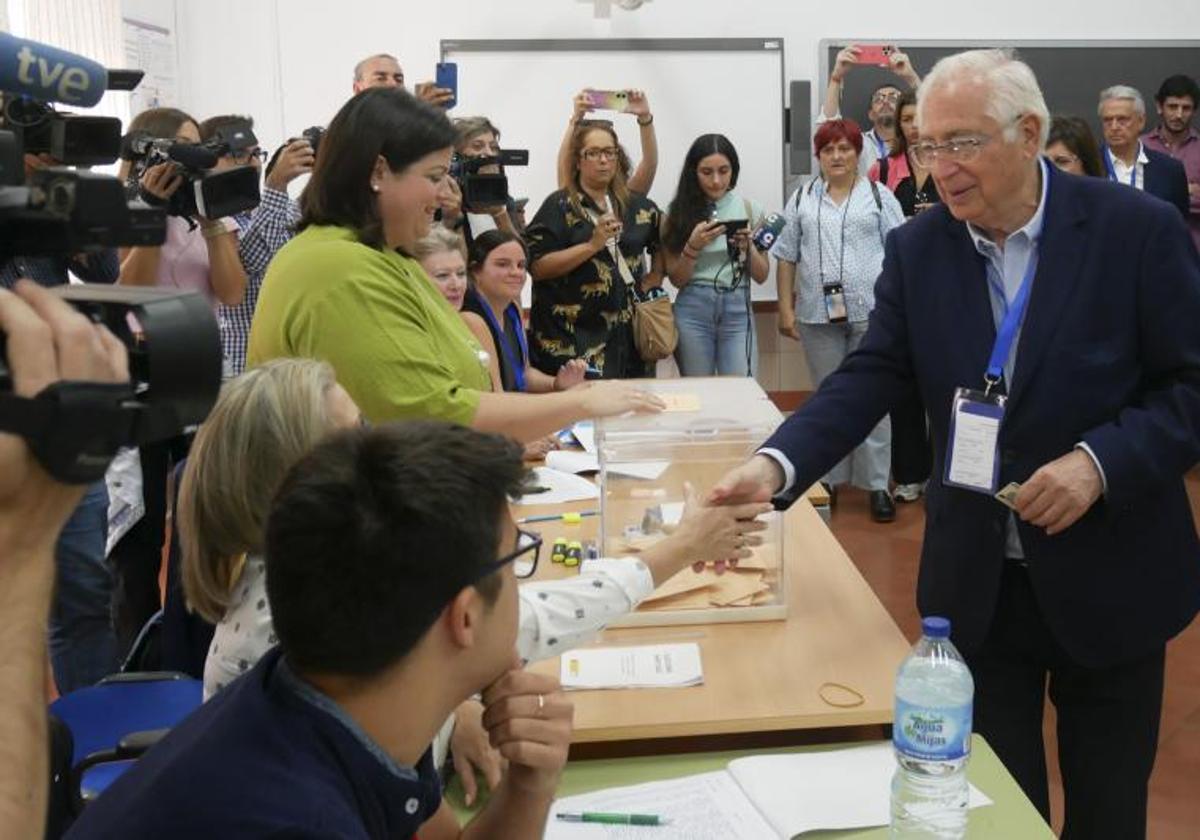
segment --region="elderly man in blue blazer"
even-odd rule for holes
[[[710,492],[714,504],[773,497],[782,508],[853,448],[914,382],[929,410],[935,454],[917,594],[921,614],[947,615],[976,680],[974,722],[1045,817],[1049,814],[1042,718],[1045,687],[1057,708],[1059,752],[1066,799],[1065,838],[1142,837],[1162,701],[1165,642],[1186,627],[1200,608],[1200,548],[1182,477],[1200,457],[1200,262],[1180,215],[1166,203],[1114,183],[1060,173],[1040,158],[1048,127],[1047,107],[1032,71],[1004,51],[980,50],[947,57],[926,77],[917,100],[921,139],[913,153],[930,169],[945,203],[890,233],[869,327],[861,346],[747,463],[727,474]],[[1011,509],[993,495],[1012,483],[1020,485]]]
[[[1174,205],[1186,221],[1189,217],[1190,203],[1186,171],[1182,163],[1169,155],[1146,147],[1140,138],[1145,126],[1146,110],[1144,100],[1139,91],[1126,85],[1115,85],[1101,92],[1098,110],[1104,141],[1100,152],[1108,178],[1140,189]]]

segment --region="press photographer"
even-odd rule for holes
[[[499,144],[500,132],[487,117],[471,117],[453,120],[453,125],[457,134],[450,171],[454,184],[454,198],[462,209],[443,204],[443,223],[455,228],[462,228],[468,245],[477,236],[488,230],[497,229],[520,235],[523,228],[515,223],[516,215],[503,167],[528,165],[528,150],[502,150]]]
[[[247,280],[244,299],[235,306],[219,305],[218,309],[223,351],[229,376],[236,376],[244,370],[251,323],[267,266],[278,250],[291,239],[300,217],[299,205],[288,196],[288,185],[299,176],[311,173],[323,128],[313,126],[277,150],[267,165],[260,203],[253,210],[237,213],[233,218],[238,228],[239,255]],[[223,136],[244,131],[253,136],[253,119],[245,116],[225,115],[208,118],[200,126],[200,136],[204,142],[213,142]],[[244,143],[221,158],[221,166],[249,166],[258,172],[266,155],[255,138],[252,143]]]

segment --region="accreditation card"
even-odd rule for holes
[[[943,479],[944,484],[991,495],[996,493],[999,475],[998,441],[1005,410],[1006,396],[964,388],[957,388],[952,401],[948,444]]]

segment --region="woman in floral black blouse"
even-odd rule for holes
[[[629,160],[610,125],[583,122],[572,137],[573,182],[547,197],[525,233],[530,247],[533,288],[530,331],[530,356],[533,366],[553,376],[563,364],[574,358],[582,358],[606,378],[646,376],[647,366],[635,349],[631,324],[634,295],[661,280],[661,270],[646,271],[645,251],[657,251],[660,209],[644,195],[628,190]],[[627,270],[623,272],[617,260],[622,260]],[[635,288],[626,288],[631,279]]]

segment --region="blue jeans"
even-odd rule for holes
[[[49,623],[49,646],[51,662],[58,690],[62,694],[91,685],[117,669],[116,637],[111,624],[112,575],[105,559],[109,499],[105,482],[101,480],[90,485],[80,503],[64,527],[56,546],[56,582]]]
[[[674,313],[679,339],[675,356],[682,376],[754,376],[757,368],[757,345],[752,313],[747,302],[748,287],[720,291],[710,283],[699,281],[685,285],[674,301]]]

